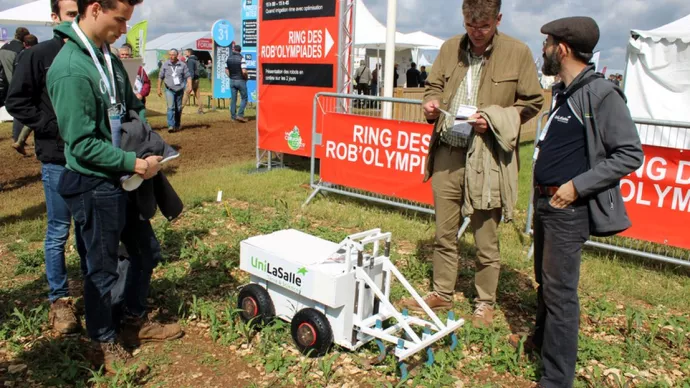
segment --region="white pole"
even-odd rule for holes
[[[385,52],[384,91],[384,97],[393,97],[394,64],[395,58],[395,40],[396,26],[397,4],[397,0],[388,0],[387,9],[387,32]],[[389,120],[392,116],[392,103],[388,102],[383,102],[383,117]]]

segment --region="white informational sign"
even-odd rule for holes
[[[134,90],[134,87],[138,71],[138,70],[143,63],[143,58],[129,58],[127,59],[121,59],[127,73],[130,83]]]

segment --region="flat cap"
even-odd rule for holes
[[[567,44],[572,48],[583,53],[592,53],[598,42],[600,35],[600,31],[596,22],[591,17],[568,17],[549,22],[541,27],[541,33],[551,35],[558,40]]]

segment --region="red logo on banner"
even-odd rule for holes
[[[211,51],[213,50],[213,39],[209,38],[201,38],[196,41],[196,50]]]
[[[267,150],[310,157],[311,149],[312,117],[314,95],[319,92],[332,92],[337,91],[339,11],[339,0],[292,0],[283,2],[263,0],[260,4],[260,12],[258,52],[259,65],[258,72],[258,92],[260,99],[258,116],[259,148]]]
[[[321,160],[320,176],[324,181],[364,190],[375,193],[427,204],[433,204],[433,197],[430,182],[422,183],[426,170],[426,162],[433,125],[424,124],[337,113],[325,113],[322,119],[322,144],[316,151]]]
[[[644,163],[642,167],[621,181],[621,190],[626,205],[626,209],[631,219],[633,226],[622,235],[672,246],[690,249],[690,236],[686,229],[690,222],[690,151],[652,146],[643,146],[645,155]]]

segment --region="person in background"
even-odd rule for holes
[[[210,82],[212,80],[213,76],[213,64],[212,60],[208,60],[207,67],[206,65],[207,71],[207,76]]]
[[[146,97],[150,94],[151,88],[151,83],[149,78],[143,66],[139,66],[137,71],[137,75],[133,89],[136,96],[145,106],[146,103]],[[118,51],[120,59],[128,59],[132,58],[132,54],[133,50],[132,46],[128,43],[124,43]]]
[[[421,76],[419,70],[417,70],[415,62],[412,62],[410,69],[407,70],[406,75],[406,82],[407,80],[406,87],[409,88],[416,88],[423,84],[421,80]]]
[[[25,37],[29,35],[29,30],[24,27],[17,27],[14,38],[5,44],[0,49],[0,107],[4,105],[7,93],[7,90],[12,79],[17,55],[25,49],[24,41]],[[19,133],[18,131],[14,136],[15,140]]]
[[[9,86],[12,80],[17,57],[25,48],[24,39],[30,34],[28,29],[24,27],[17,27],[15,34],[14,39],[4,45],[0,49],[0,107],[4,106]],[[13,141],[16,143],[24,126],[19,120],[13,119],[12,133]]]
[[[370,94],[369,90],[372,77],[371,71],[369,69],[364,60],[360,60],[360,65],[355,72],[354,78],[356,85],[357,94],[364,95],[368,95]],[[361,99],[359,102],[362,103]]]
[[[426,66],[421,66],[420,69],[420,87],[423,87],[425,84],[427,77],[428,79],[428,74],[426,71]]]
[[[183,108],[182,101],[185,90],[185,84],[187,92],[191,92],[192,86],[192,79],[186,64],[178,60],[178,51],[172,48],[169,52],[169,60],[164,63],[159,74],[158,87],[157,93],[160,98],[163,94],[162,85],[165,84],[165,90],[167,105],[167,114],[168,132],[173,133],[180,130],[181,122],[181,117]]]
[[[72,214],[66,202],[58,193],[58,183],[61,175],[65,169],[64,143],[59,133],[56,116],[46,86],[47,71],[65,43],[64,39],[56,35],[53,39],[41,43],[21,54],[8,92],[6,108],[9,113],[34,131],[36,157],[41,163],[41,176],[43,184],[47,214],[47,225],[44,243],[45,269],[49,289],[48,298],[50,302],[49,323],[53,330],[63,334],[76,333],[80,328],[73,299],[69,294],[67,269],[65,261],[65,246],[68,240],[72,218]],[[71,22],[78,14],[76,0],[51,0],[51,17],[56,24],[62,22]],[[75,242],[80,257],[82,275],[86,276],[85,248],[81,235],[81,229],[75,227]]]
[[[15,142],[11,144],[11,147],[21,154],[26,156],[25,145],[26,145],[26,141],[32,130],[30,127],[24,125],[19,119],[15,117],[14,119],[13,128],[16,123],[18,128],[22,128]],[[38,44],[38,38],[35,36],[30,34],[25,37],[24,41],[24,45],[25,49],[16,57],[14,68],[15,68],[15,76],[18,69],[17,66],[21,57],[26,53],[28,49]]]
[[[198,95],[198,92],[200,80],[200,74],[201,64],[191,48],[189,48],[184,51],[186,51],[187,59],[186,63],[190,74],[192,79],[191,84],[191,92],[185,92],[182,103],[183,107],[187,105],[189,101],[189,97],[193,95],[196,99],[198,105],[197,114],[203,114],[203,105],[201,99]]]
[[[372,71],[371,76],[371,82],[370,95],[374,96],[378,96],[379,82],[379,76],[380,72],[381,64],[377,64],[375,69]]]
[[[248,75],[246,61],[244,57],[241,53],[241,46],[237,45],[234,45],[231,53],[227,60],[225,72],[230,79],[231,85],[231,103],[230,108],[231,120],[245,123],[248,121],[244,116],[245,109],[248,99],[248,95],[246,81],[248,79]],[[241,98],[239,112],[237,112],[237,93],[239,93]]]
[[[396,63],[394,64],[393,81],[393,87],[396,88],[398,87],[398,80],[399,76],[398,71],[398,64]]]

